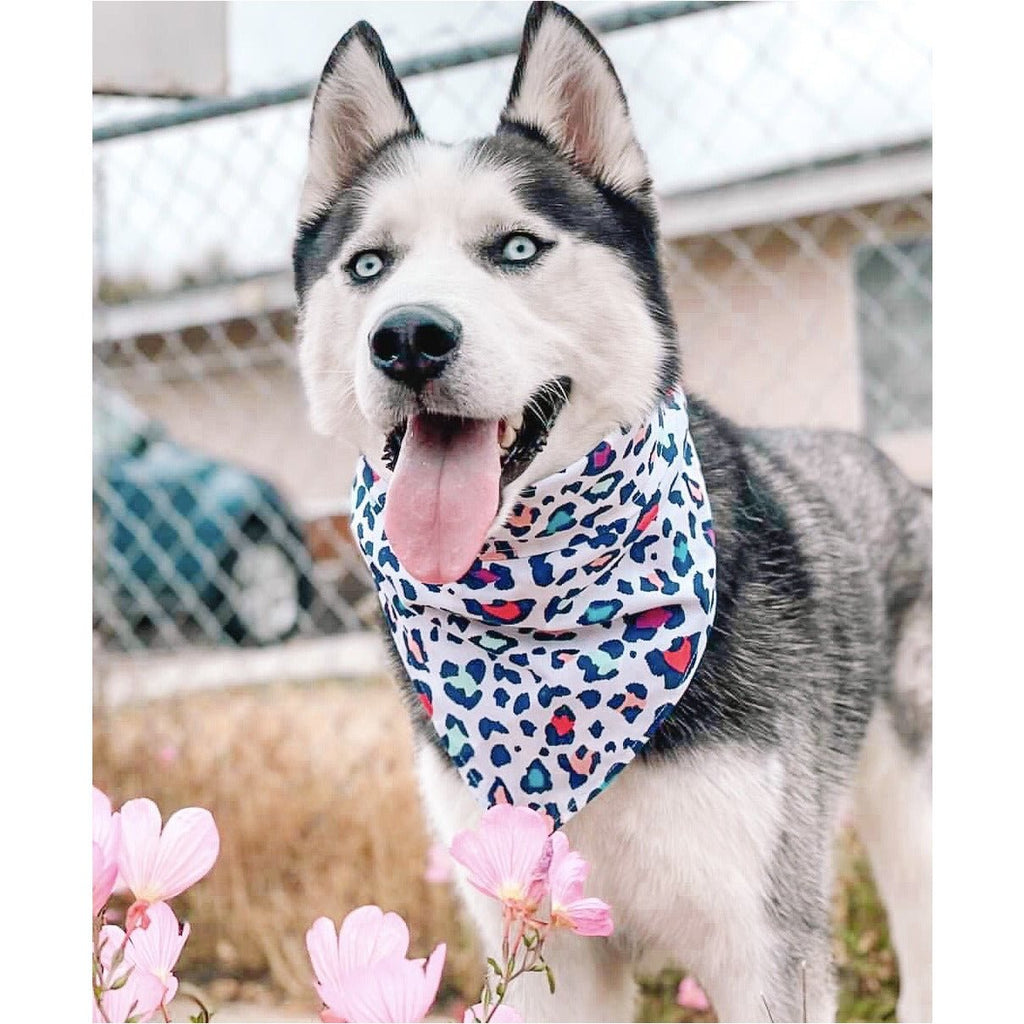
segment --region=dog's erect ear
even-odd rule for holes
[[[406,94],[376,32],[367,22],[359,22],[340,39],[325,65],[314,99],[310,127],[310,146],[308,170],[300,201],[300,221],[308,220],[327,207],[340,190],[350,183],[365,160],[384,143],[398,135],[420,135],[419,126]]]
[[[621,193],[633,196],[651,186],[645,157],[634,135],[626,100],[612,64],[595,37],[571,12],[557,4],[536,2],[530,8],[508,99],[501,117],[501,125],[518,125],[538,130],[544,138],[584,172]]]

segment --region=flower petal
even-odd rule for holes
[[[499,803],[483,813],[477,830],[463,830],[454,837],[451,847],[452,857],[469,870],[468,881],[483,893],[497,899],[540,901],[547,886],[547,871],[551,853],[550,824],[546,818],[532,809]]]
[[[408,950],[409,940],[409,930],[401,916],[393,912],[385,913],[376,905],[367,905],[351,911],[344,920],[339,930],[338,943],[338,960],[340,971],[346,973],[388,958],[405,956]]]
[[[170,986],[172,973],[189,934],[190,926],[186,923],[182,929],[174,913],[166,903],[159,902],[150,905],[147,910],[148,926],[136,928],[132,931],[125,954],[126,961],[154,975],[165,985]],[[175,990],[178,983],[174,980]]]
[[[108,901],[116,880],[118,868],[116,859],[108,859],[102,846],[94,840],[92,845],[93,849],[93,912],[94,916],[99,914]]]
[[[686,976],[681,980],[677,992],[676,1001],[679,1006],[700,1012],[704,1012],[710,1009],[710,1003],[702,988],[692,976]]]
[[[333,991],[339,987],[340,980],[338,934],[333,922],[328,917],[319,917],[306,933],[306,945],[310,958],[318,991],[325,1003],[330,1003],[321,990],[321,986]]]
[[[154,902],[173,898],[204,877],[214,865],[219,853],[219,834],[213,818],[208,809],[189,807],[175,812],[167,821],[160,839],[158,853],[153,866],[154,876],[151,883],[157,892],[147,897]]]
[[[560,911],[569,920],[572,930],[583,936],[607,936],[613,933],[614,926],[609,905],[600,899],[592,898],[585,898],[573,902]]]
[[[404,1022],[412,1024],[422,1021],[430,1009],[436,994],[446,953],[446,946],[440,943],[424,966],[423,961],[392,957],[353,971],[342,980],[341,998],[336,1005],[328,1004],[332,1011],[348,1020],[369,1022]]]
[[[153,873],[153,867],[157,857],[161,827],[160,812],[155,803],[147,798],[129,800],[121,807],[121,847],[118,861],[121,875],[125,883],[136,897],[143,899],[146,886]]]
[[[590,872],[590,866],[578,852],[570,850],[567,837],[561,831],[552,836],[552,856],[549,875],[552,905],[564,907],[582,898],[584,884]]]
[[[108,1021],[112,1024],[122,1024],[130,1018],[137,1021],[149,1021],[162,1002],[165,988],[161,982],[149,973],[132,970],[123,986],[118,989],[104,992],[101,998],[103,1014],[99,1019]]]

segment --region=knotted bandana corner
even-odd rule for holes
[[[357,542],[374,578],[384,616],[424,710],[455,767],[484,807],[503,801],[545,810],[558,826],[602,792],[643,747],[680,700],[704,652],[715,613],[715,552],[711,512],[682,394],[675,391],[639,427],[616,431],[581,459],[527,488],[505,524],[496,531],[468,572],[456,584],[425,585],[406,573],[389,547],[383,528],[386,483],[361,459],[353,489],[353,522]]]

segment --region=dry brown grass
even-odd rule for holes
[[[185,976],[202,985],[219,976],[242,978],[267,977],[284,994],[316,1003],[303,937],[317,915],[339,920],[353,907],[371,902],[401,914],[409,924],[414,955],[426,955],[439,940],[448,942],[447,992],[472,992],[479,984],[482,968],[447,886],[427,883],[423,876],[429,844],[412,775],[410,726],[392,685],[373,682],[229,691],[163,701],[98,717],[94,721],[94,779],[116,806],[135,796],[149,796],[165,816],[184,805],[204,806],[213,813],[221,835],[221,854],[211,874],[173,904],[193,928],[180,965]]]
[[[211,874],[173,904],[193,926],[181,965],[183,977],[216,998],[286,998],[313,1011],[318,1008],[304,945],[305,931],[322,914],[339,921],[353,907],[371,902],[402,914],[410,926],[413,955],[426,955],[438,941],[448,942],[448,956],[440,1003],[449,1018],[461,1019],[458,1002],[477,999],[483,963],[447,886],[428,883],[423,878],[429,844],[411,768],[412,737],[406,713],[391,682],[372,679],[362,684],[325,683],[314,686],[281,686],[195,695],[125,710],[95,720],[94,779],[117,806],[135,796],[155,799],[165,817],[183,805],[210,808],[221,832],[221,854]],[[892,1020],[897,976],[882,911],[861,851],[848,835],[840,846],[836,955],[841,985],[840,1020]],[[679,972],[667,972],[644,983],[642,1020],[713,1021],[713,1015],[687,1013],[673,1003]]]

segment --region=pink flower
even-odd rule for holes
[[[179,754],[178,747],[172,744],[165,744],[156,754],[157,761],[166,766],[172,764],[177,761]]]
[[[128,801],[121,808],[121,851],[118,864],[123,880],[135,897],[136,903],[129,911],[127,922],[129,933],[140,921],[144,926],[146,906],[175,897],[206,875],[212,867],[219,853],[219,834],[210,812],[204,809],[191,807],[173,813],[161,831],[161,819],[159,810],[153,801],[143,798]]]
[[[391,958],[379,961],[371,967],[351,974],[345,978],[345,987],[340,1003],[329,1005],[331,1009],[345,1020],[364,1022],[421,1022],[429,1011],[436,995],[446,955],[446,947],[444,943],[438,945],[425,964],[422,959]]]
[[[132,931],[125,952],[125,961],[135,966],[137,971],[148,973],[161,982],[164,1003],[168,1003],[173,999],[178,987],[178,981],[172,972],[190,932],[190,925],[186,923],[182,927],[169,906],[161,901],[148,906],[148,924],[145,928],[137,927]]]
[[[433,884],[442,884],[451,880],[451,860],[447,850],[442,843],[433,843],[428,852],[428,861],[424,873],[424,880]]]
[[[409,943],[408,928],[401,916],[393,912],[385,913],[377,906],[370,905],[355,909],[348,914],[337,932],[332,921],[326,917],[318,918],[307,933],[306,943],[318,984],[338,986],[343,976],[389,957],[405,957]]]
[[[501,901],[512,909],[533,913],[547,890],[547,877],[552,851],[549,819],[535,810],[498,803],[485,811],[476,830],[465,830],[455,835],[451,848],[453,858],[468,869],[468,881],[481,892]]]
[[[612,934],[613,926],[610,907],[601,899],[583,897],[583,887],[591,867],[578,852],[570,850],[567,837],[561,831],[552,836],[552,854],[549,875],[552,909],[551,921],[555,927],[566,927],[584,936],[606,936]]]
[[[677,1004],[684,1008],[700,1012],[704,1012],[710,1009],[709,1000],[701,987],[694,978],[687,976],[681,980],[678,989],[676,999]]]
[[[101,928],[97,945],[102,971],[103,992],[98,1005],[93,1001],[93,1022],[107,1021],[111,1024],[123,1024],[130,1019],[134,1021],[148,1022],[163,1001],[164,985],[155,976],[139,969],[129,962],[126,946],[126,936],[123,930],[113,925],[107,925]],[[122,979],[126,979],[119,988],[110,988]],[[123,948],[125,952],[124,958],[118,958],[117,954]],[[112,966],[116,957],[119,961],[116,966]]]
[[[332,921],[325,917],[318,918],[307,933],[306,942],[314,972],[317,991],[327,1008],[322,1016],[323,1020],[383,1022],[397,1021],[420,1022],[429,1010],[436,994],[447,948],[441,943],[427,961],[405,959],[409,941],[408,927],[398,914],[382,912],[377,906],[365,906],[352,911],[344,920],[337,934]]]
[[[517,1010],[503,1003],[491,1011],[491,1015],[488,1019],[482,1003],[478,1003],[466,1010],[463,1020],[463,1024],[473,1024],[473,1022],[483,1022],[489,1019],[490,1024],[523,1024],[524,1018]]]
[[[93,785],[93,896],[94,916],[99,914],[107,902],[114,887],[118,869],[118,859],[121,843],[121,820],[119,812],[112,813],[111,803],[105,794]]]

